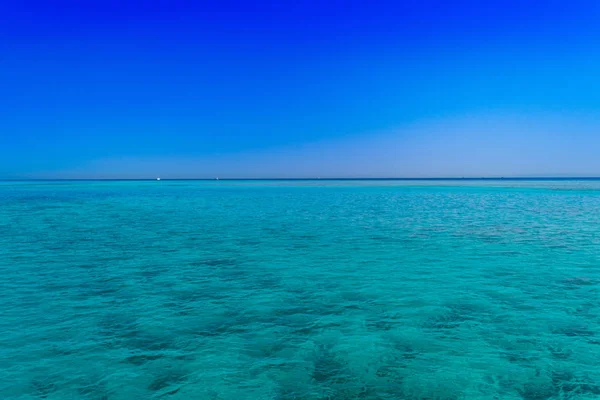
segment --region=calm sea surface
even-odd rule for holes
[[[0,182],[0,399],[73,399],[108,400],[153,399],[337,399],[600,399],[600,181],[164,181],[136,182]]]

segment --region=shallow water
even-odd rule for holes
[[[0,182],[0,399],[335,399],[600,399],[600,181],[443,181],[212,182],[164,181],[156,182]]]

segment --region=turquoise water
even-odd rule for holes
[[[417,181],[237,182],[164,181],[149,182],[0,182],[0,399],[337,399],[600,399],[600,181]]]

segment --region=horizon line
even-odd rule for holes
[[[374,178],[358,177],[351,178],[337,177],[320,178],[316,177],[290,178],[159,178],[61,178],[0,178],[0,182],[17,182],[40,181],[354,181],[382,181],[386,180],[407,181],[411,181],[428,180],[432,181],[471,180],[600,180],[600,176],[546,176],[542,177],[528,176],[522,177],[378,177]]]

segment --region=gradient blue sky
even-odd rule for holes
[[[0,3],[0,94],[0,178],[251,177],[376,177],[600,175],[600,1],[527,1],[293,2],[151,2],[39,2],[7,0]]]

